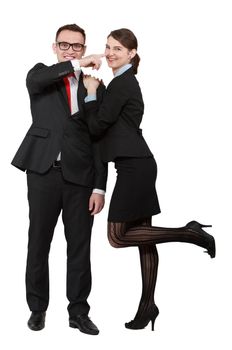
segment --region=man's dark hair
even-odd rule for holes
[[[61,27],[57,30],[55,39],[57,42],[58,35],[64,30],[69,30],[74,32],[78,32],[82,34],[84,38],[84,43],[86,39],[86,35],[84,29],[83,29],[77,25],[75,24],[68,24],[66,25],[65,25]]]

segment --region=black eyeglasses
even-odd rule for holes
[[[57,42],[58,46],[59,46],[60,50],[65,51],[69,49],[71,46],[74,52],[75,51],[79,52],[83,49],[85,45],[84,44],[76,43],[71,43],[73,44],[66,42]]]

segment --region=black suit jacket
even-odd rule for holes
[[[62,167],[63,176],[66,180],[80,185],[102,189],[106,187],[107,170],[106,165],[101,162],[99,151],[99,144],[92,141],[85,121],[78,118],[76,114],[71,115],[64,83],[63,78],[74,71],[71,62],[61,62],[48,67],[41,63],[36,64],[29,72],[27,76],[26,82],[30,98],[32,118],[33,120],[32,124],[12,161],[12,164],[22,170],[31,170],[43,174],[50,168],[53,162],[61,151]],[[80,112],[83,112],[84,99],[86,95],[86,90],[83,84],[83,79],[81,74],[78,89],[78,105]],[[100,102],[104,91],[104,87],[99,87],[97,94]]]
[[[85,118],[89,127],[90,133],[101,138],[100,144],[102,161],[107,162],[112,161],[117,157],[146,157],[153,156],[142,135],[142,131],[139,127],[142,120],[144,105],[140,88],[137,80],[134,75],[132,67],[125,72],[111,81],[107,89],[102,102],[99,107],[99,101],[92,101],[85,104],[85,114],[81,113],[81,110],[78,114],[80,118]]]

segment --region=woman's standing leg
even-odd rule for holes
[[[151,319],[152,321],[152,329],[154,329],[154,322],[159,312],[157,307],[154,301],[154,297],[158,268],[158,253],[155,245],[151,244],[147,244],[138,246],[140,257],[141,272],[142,282],[142,293],[138,309],[136,314],[134,320],[129,322],[125,324],[126,328],[137,329],[144,328]],[[151,226],[151,218],[131,223],[122,223],[121,228],[122,231],[125,231],[131,227],[139,224],[145,226]],[[111,241],[112,236],[109,234],[108,238],[112,246],[120,248],[130,246],[132,245],[121,241],[119,245]],[[111,226],[109,222],[109,229]]]
[[[139,329],[143,328],[148,324],[151,319],[152,323],[152,330],[154,330],[154,322],[159,312],[154,300],[155,289],[157,277],[158,267],[158,254],[156,246],[148,245],[143,245],[139,247],[141,268],[142,282],[142,293],[138,309],[136,314],[133,320],[127,323],[125,323],[125,327],[131,329]]]

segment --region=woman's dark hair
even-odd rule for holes
[[[116,40],[118,41],[125,47],[129,50],[136,49],[137,51],[138,44],[137,39],[133,32],[130,30],[125,28],[121,28],[121,29],[110,31],[112,32],[108,35],[108,39],[110,36],[112,37]],[[134,74],[137,74],[137,71],[140,60],[140,58],[138,54],[136,54],[134,58],[131,59],[131,63],[133,67]]]
[[[57,39],[60,33],[64,30],[69,30],[74,32],[78,32],[82,34],[84,38],[84,43],[86,39],[86,35],[84,29],[83,29],[77,25],[75,24],[67,24],[69,25],[65,25],[61,27],[57,30],[55,39],[57,42]]]

